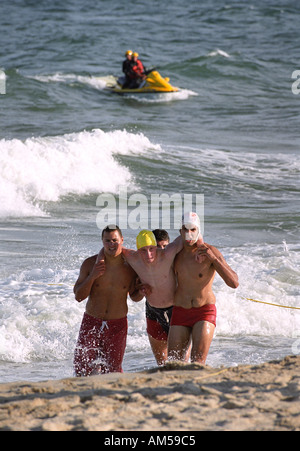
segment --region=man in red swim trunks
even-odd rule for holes
[[[104,258],[100,259],[95,255],[86,259],[81,266],[79,277],[74,287],[75,299],[80,302],[87,298],[86,311],[83,318],[74,357],[74,366],[76,377],[115,372],[122,372],[122,364],[126,345],[128,324],[127,319],[128,308],[127,303],[128,292],[132,300],[136,302],[140,301],[143,297],[135,287],[137,276],[135,272],[125,260],[122,254],[123,240],[122,233],[118,226],[112,225],[105,228],[102,233],[102,237],[104,248]]]
[[[169,360],[184,360],[192,338],[191,361],[205,364],[216,325],[216,299],[212,289],[213,282],[216,272],[220,275],[227,285],[233,288],[238,288],[238,276],[226,262],[220,251],[211,245],[204,243],[200,229],[200,220],[196,213],[191,212],[184,215],[182,228],[180,232],[184,242],[183,250],[177,256],[175,260],[175,272],[178,284],[175,295],[168,346],[168,354]]]

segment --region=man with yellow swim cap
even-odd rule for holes
[[[153,232],[152,232],[148,230],[142,230],[138,235],[136,239],[137,248],[138,250],[144,247],[152,246],[156,247],[157,246],[157,242]]]
[[[141,282],[140,287],[140,293],[146,297],[146,308],[147,330],[150,344],[158,365],[163,365],[167,359],[167,343],[176,286],[176,280],[173,268],[173,263],[176,256],[182,249],[183,245],[182,238],[178,237],[164,249],[157,247],[157,242],[154,234],[149,230],[142,230],[138,235],[136,239],[137,251],[130,250],[123,248],[123,254],[126,260],[138,275]]]
[[[173,268],[174,259],[183,247],[183,242],[180,236],[163,249],[157,247],[157,242],[153,233],[149,230],[142,230],[138,235],[136,241],[138,251],[123,248],[123,255],[129,264],[137,274],[140,282],[136,287],[140,294],[146,297],[146,306],[147,328],[148,335],[152,350],[158,365],[163,365],[167,359],[167,343],[176,286],[176,280]],[[99,252],[98,259],[100,260],[104,258],[103,249]]]

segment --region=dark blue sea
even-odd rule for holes
[[[25,0],[3,0],[0,5],[0,381],[41,380],[73,376],[72,358],[85,305],[76,303],[72,290],[83,260],[99,251],[103,199],[115,199],[119,219],[124,225],[125,246],[134,248],[137,231],[130,220],[142,221],[135,199],[144,199],[150,213],[145,219],[151,228],[152,200],[156,195],[203,200],[204,241],[216,246],[239,276],[240,287],[232,291],[217,275],[214,288],[217,297],[218,319],[216,332],[207,363],[212,367],[264,362],[300,352],[300,310],[251,302],[247,298],[300,309],[300,131],[300,88],[295,71],[300,71],[300,3],[295,0],[207,1],[153,1]],[[120,75],[126,49],[137,51],[146,68],[154,67],[180,89],[177,93],[120,96],[105,89],[105,77]],[[129,301],[129,331],[124,371],[140,371],[155,366],[146,332],[143,301],[137,305]],[[169,230],[172,239],[178,235],[178,228],[170,219]],[[174,216],[175,205],[169,209]]]

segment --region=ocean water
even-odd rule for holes
[[[0,68],[5,74],[6,93],[0,96],[0,382],[68,377],[73,375],[72,358],[85,305],[76,302],[72,291],[82,261],[100,249],[99,198],[113,195],[119,201],[120,189],[149,200],[153,194],[204,195],[205,240],[219,248],[239,276],[240,287],[232,291],[217,275],[214,286],[217,298],[218,320],[216,332],[207,363],[212,366],[258,363],[300,352],[300,311],[250,302],[247,298],[284,306],[300,308],[300,154],[300,96],[293,93],[293,72],[299,69],[300,32],[299,28],[300,4],[295,0],[210,1],[168,2],[85,0],[46,1],[12,0],[0,4]],[[142,96],[136,95],[119,96],[106,91],[101,77],[120,74],[124,52],[129,48],[136,49],[147,67],[155,67],[181,89],[178,93]],[[129,300],[129,331],[124,371],[139,371],[155,366],[145,329],[144,301],[135,305]],[[134,247],[137,230],[123,229],[127,247]],[[171,239],[178,235],[178,230],[170,225]]]

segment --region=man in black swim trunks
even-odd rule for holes
[[[151,306],[146,299],[146,313],[147,331],[151,347],[158,364],[161,365],[166,361],[166,350],[172,314],[173,305],[167,308],[159,308]],[[164,250],[170,242],[170,238],[168,233],[166,230],[158,229],[154,229],[153,233],[156,239],[157,247]]]
[[[141,294],[146,297],[147,302],[146,306],[147,330],[150,344],[158,365],[164,365],[167,359],[167,353],[168,331],[170,326],[172,309],[176,287],[176,280],[173,265],[176,255],[182,250],[183,242],[181,237],[178,238],[163,249],[158,247],[156,239],[152,231],[146,230],[142,230],[137,237],[137,247],[138,251],[135,251],[123,248],[123,255],[128,262],[136,272],[141,282],[139,289]]]

